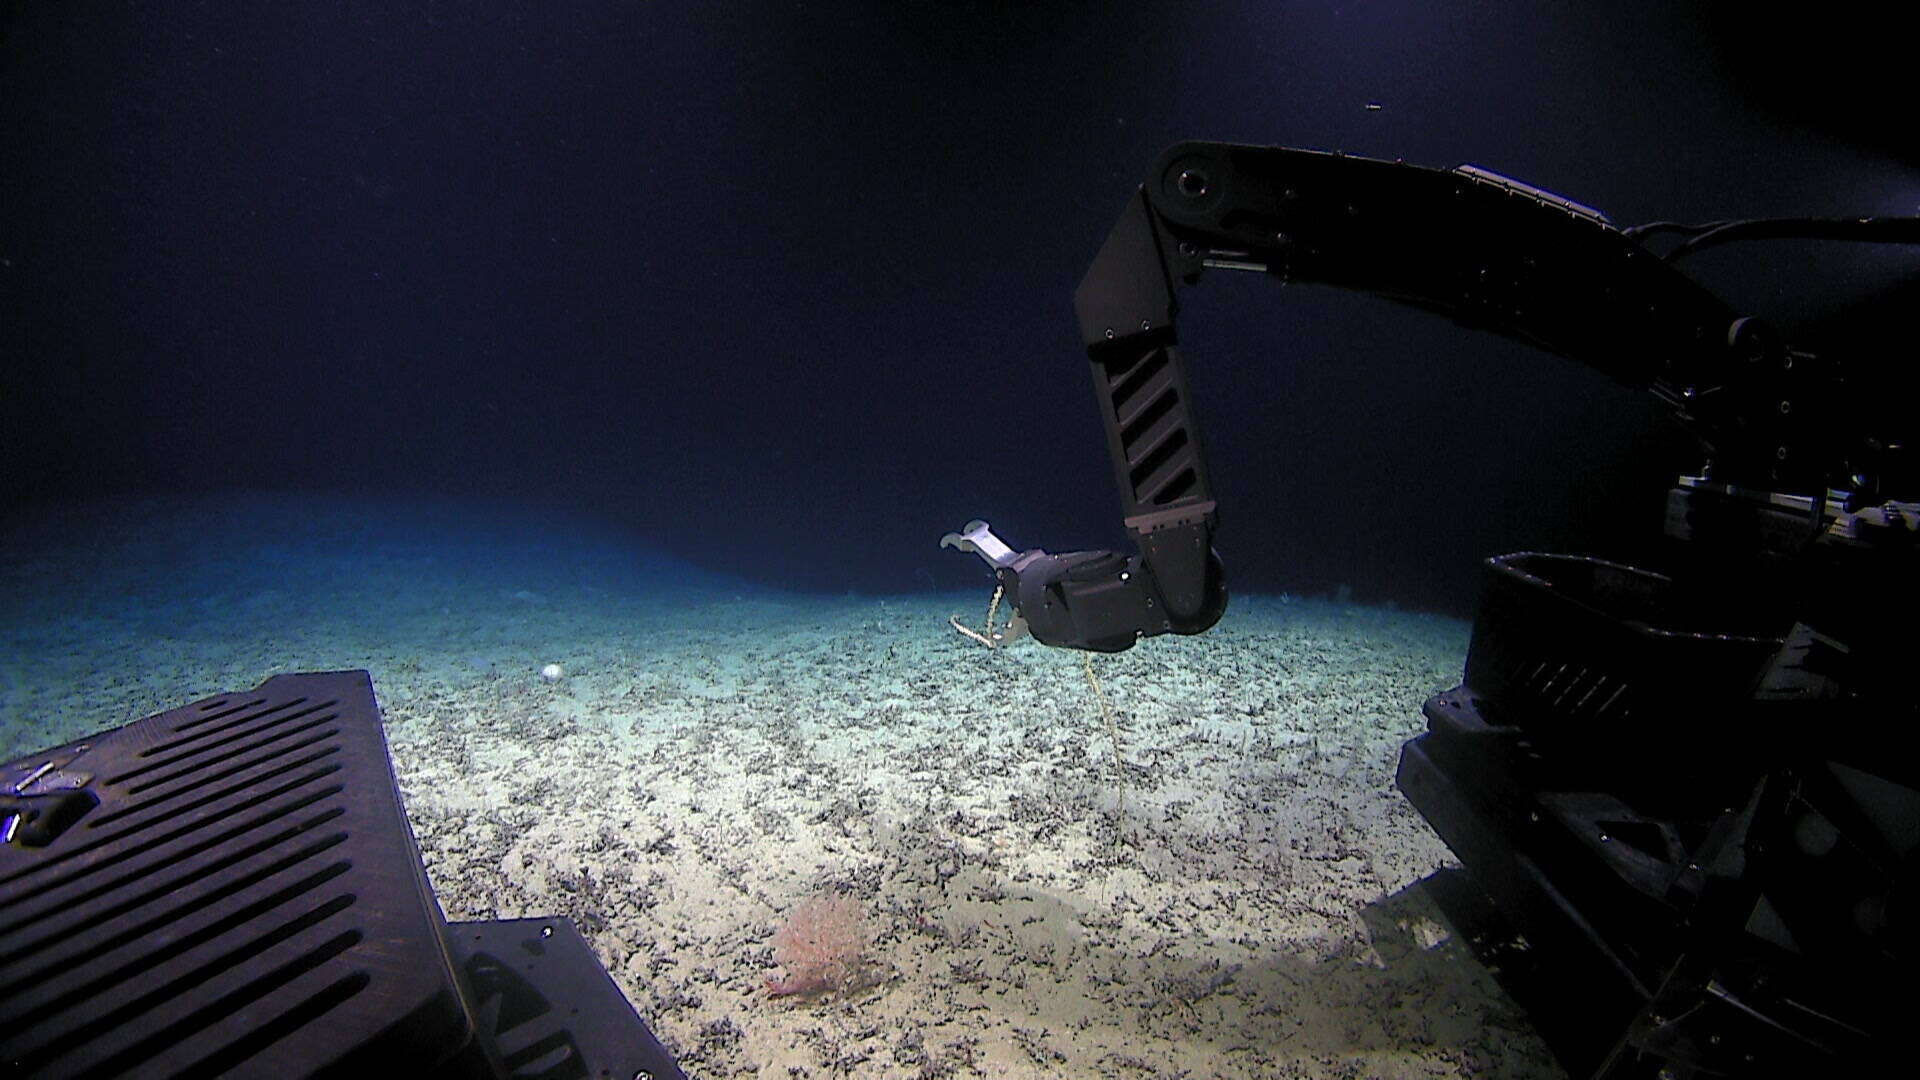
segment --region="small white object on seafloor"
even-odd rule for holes
[[[546,681],[553,682],[559,680],[563,674],[563,670],[560,664],[554,663],[550,663],[541,668],[541,675]]]

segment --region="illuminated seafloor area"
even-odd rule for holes
[[[1159,638],[1093,664],[1117,724],[1111,733],[1076,656],[1027,642],[990,652],[951,630],[948,616],[978,625],[988,593],[828,598],[773,593],[653,557],[584,523],[525,518],[507,504],[383,504],[263,497],[76,507],[11,525],[0,550],[0,754],[17,755],[288,671],[364,668],[372,671],[400,784],[430,879],[449,919],[565,913],[579,925],[621,988],[693,1076],[1557,1077],[1544,1045],[1451,930],[1420,883],[1451,856],[1392,785],[1399,745],[1421,728],[1420,702],[1457,682],[1469,628],[1457,620],[1322,600],[1239,595],[1219,627],[1197,638]],[[853,897],[865,912],[871,943],[846,989],[815,995],[773,996],[775,932],[799,904],[822,893]]]

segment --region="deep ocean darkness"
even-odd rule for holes
[[[1920,211],[1920,160],[1910,136],[1869,119],[1901,85],[1899,38],[1860,24],[1813,25],[1734,4],[628,4],[381,3],[12,4],[0,28],[0,506],[238,490],[515,497],[532,513],[584,510],[701,566],[807,591],[885,593],[986,582],[979,562],[935,547],[941,534],[982,516],[1015,546],[1065,550],[1126,545],[1071,306],[1073,287],[1158,150],[1188,137],[1321,148],[1442,167],[1468,161],[1602,209],[1618,222]],[[1469,615],[1483,556],[1531,547],[1654,560],[1664,489],[1700,457],[1652,400],[1566,362],[1376,298],[1219,273],[1183,295],[1182,337],[1222,511],[1217,541],[1236,589],[1329,594]],[[1777,243],[1720,250],[1686,264],[1721,295],[1812,340],[1845,332],[1857,346],[1903,301],[1901,253]]]

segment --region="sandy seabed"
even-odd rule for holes
[[[1239,596],[1223,624],[1199,638],[1157,638],[1093,664],[1117,721],[1118,751],[1076,655],[1025,642],[989,651],[951,630],[948,615],[978,622],[986,596],[817,600],[713,594],[671,602],[555,588],[483,591],[403,566],[372,567],[352,565],[359,593],[319,606],[270,566],[259,581],[222,575],[203,624],[181,616],[181,600],[81,594],[96,574],[48,583],[49,567],[14,568],[46,586],[10,608],[3,697],[10,750],[45,746],[287,671],[368,667],[385,713],[392,758],[429,876],[450,920],[563,913],[577,923],[635,1007],[696,1077],[1525,1077],[1562,1075],[1521,1013],[1448,926],[1421,881],[1454,860],[1392,783],[1400,744],[1421,729],[1420,702],[1457,682],[1469,628],[1456,620],[1340,604]],[[797,905],[824,892],[852,897],[864,908],[873,941],[851,989],[810,996],[773,996],[774,935]]]
[[[560,911],[580,924],[624,990],[695,1076],[1557,1076],[1523,1018],[1450,931],[1418,883],[1451,857],[1391,783],[1400,743],[1418,730],[1420,701],[1456,681],[1467,629],[1457,622],[1325,604],[1243,600],[1230,623],[1201,639],[1154,640],[1095,666],[1118,719],[1124,775],[1077,657],[1029,643],[989,652],[946,629],[954,598],[780,611],[761,605],[694,615],[669,640],[604,637],[564,658],[569,673],[552,685],[519,670],[464,682],[425,670],[386,680],[384,696],[398,770],[431,877],[453,919]],[[770,997],[771,939],[789,911],[824,888],[859,898],[876,932],[870,975],[857,990],[807,999]]]

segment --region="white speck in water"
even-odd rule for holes
[[[552,682],[559,680],[564,673],[561,665],[554,663],[550,663],[541,668],[541,677],[547,681]]]

